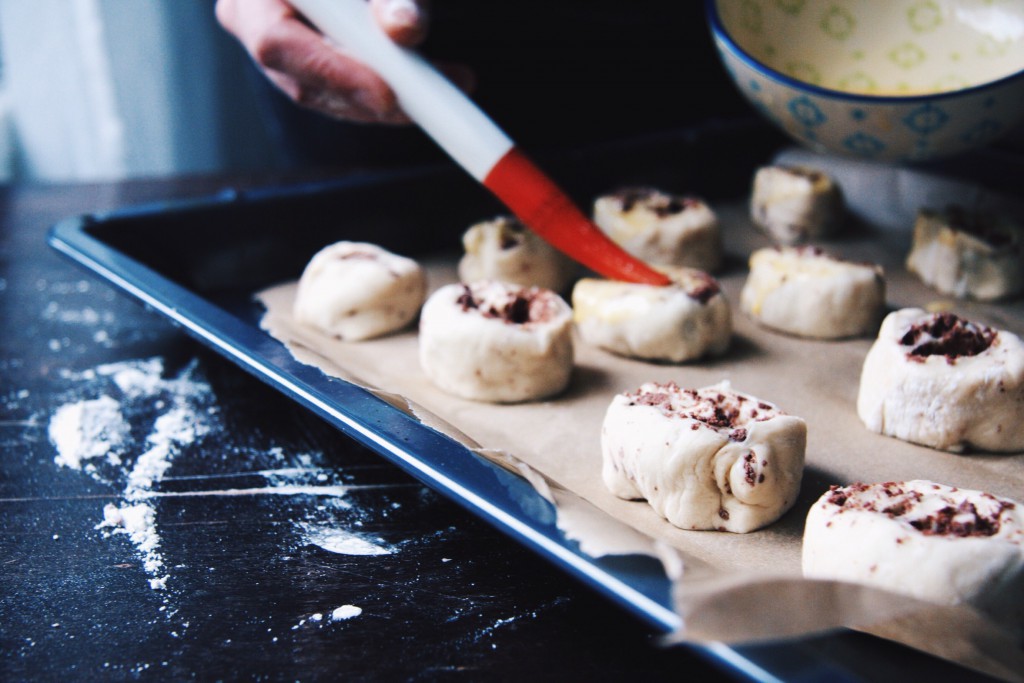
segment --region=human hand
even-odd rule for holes
[[[217,0],[215,8],[217,19],[223,27],[237,38],[267,78],[296,103],[335,118],[359,122],[401,124],[409,122],[390,88],[373,70],[347,55],[308,24],[302,16],[284,0]],[[368,0],[375,19],[389,37],[402,46],[413,47],[421,43],[427,34],[429,19],[427,0]]]

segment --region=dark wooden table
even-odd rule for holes
[[[280,184],[293,178],[196,178],[93,185],[16,186],[0,189],[0,654],[0,680],[244,679],[271,680],[732,680],[740,676],[688,648],[664,646],[655,630],[420,484],[101,281],[56,254],[46,243],[47,228],[64,217],[175,198],[212,195],[221,188]],[[851,633],[802,641],[801,650],[842,663],[843,680],[902,680],[904,666],[932,680],[961,678],[964,673],[894,645]],[[60,463],[51,425],[61,409],[105,396],[115,398],[130,429],[120,435],[119,464],[98,456],[75,466]],[[103,527],[105,505],[127,505],[129,464],[161,446],[168,468],[142,501],[154,508],[159,547]],[[767,645],[750,649],[783,678],[815,679],[790,650]],[[179,408],[202,424],[194,438],[169,442],[159,437],[160,419]],[[142,389],[116,385],[117,369],[142,371]],[[387,554],[354,554],[348,534],[356,534]],[[162,568],[147,572],[145,559],[162,561]],[[165,587],[150,585],[165,576]]]
[[[53,252],[44,242],[48,227],[62,217],[175,197],[210,194],[231,182],[216,177],[97,185],[9,187],[0,191],[0,557],[0,680],[67,680],[155,678],[306,680],[530,679],[589,680],[723,675],[689,650],[661,647],[657,633],[382,460],[186,336],[164,321]],[[124,469],[103,464],[93,473],[54,462],[59,452],[48,431],[60,407],[117,393],[98,368],[154,359],[161,361],[163,379],[184,378],[210,389],[183,398],[207,414],[208,433],[176,451],[158,491],[175,495],[151,499],[168,581],[165,589],[151,589],[141,549],[126,536],[98,528],[106,503],[124,504]],[[172,398],[152,393],[119,400],[131,430],[125,462],[154,445],[147,435]],[[392,552],[384,556],[334,553],[309,541],[310,531],[325,532],[354,530]],[[269,492],[284,480],[290,485],[353,487],[344,497]],[[346,604],[360,607],[359,616],[332,621],[331,611]]]

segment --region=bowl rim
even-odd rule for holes
[[[797,79],[780,72],[755,58],[733,39],[722,22],[718,9],[718,0],[704,0],[706,15],[713,37],[749,67],[770,79],[796,89],[835,99],[885,104],[906,103],[917,103],[972,95],[994,88],[1024,75],[1024,67],[1014,72],[990,81],[960,89],[913,95],[875,95],[864,93],[856,93],[828,88]]]

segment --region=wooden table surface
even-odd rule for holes
[[[0,191],[0,680],[224,679],[229,680],[733,680],[740,676],[686,648],[662,646],[659,633],[360,446],[46,246],[46,232],[54,222],[69,216],[188,196],[209,196],[221,188],[278,183],[296,178],[229,179],[208,177],[89,185],[11,186]],[[158,421],[176,407],[190,412],[203,426],[191,441],[172,442],[162,480],[148,489],[160,545],[146,550],[141,540],[102,526],[105,505],[126,505],[127,464],[160,445]],[[95,468],[54,461],[61,452],[50,429],[58,410],[114,395],[131,430],[122,435],[121,465],[94,457]],[[807,639],[801,647],[843,660],[852,666],[848,680],[891,679],[906,664],[937,679],[949,671],[945,664],[851,632],[842,638]],[[150,386],[134,392],[114,387],[115,369],[141,369]],[[775,671],[811,680],[782,650]],[[370,549],[345,545],[352,535],[373,541]],[[160,572],[146,572],[145,559],[163,562]],[[774,650],[764,645],[759,656],[771,662]],[[873,662],[859,657],[869,647]],[[150,585],[162,575],[165,587]]]

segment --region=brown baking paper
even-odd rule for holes
[[[841,626],[861,628],[1011,680],[1024,669],[1022,652],[967,608],[935,608],[870,589],[801,579],[800,558],[803,523],[810,505],[832,485],[922,478],[1021,500],[1024,489],[1024,455],[958,455],[936,451],[867,432],[854,412],[861,366],[872,340],[816,341],[794,338],[760,328],[737,311],[749,252],[768,243],[749,224],[745,202],[716,206],[730,259],[719,279],[732,306],[735,331],[730,351],[724,357],[680,365],[655,364],[618,357],[576,341],[576,366],[569,389],[552,401],[497,406],[455,398],[436,389],[420,370],[415,329],[368,342],[344,343],[293,324],[290,315],[294,282],[258,294],[267,309],[262,325],[301,361],[388,395],[387,400],[485,456],[525,475],[560,510],[559,526],[593,556],[642,552],[660,557],[674,583],[677,611],[684,621],[678,639],[734,643],[799,635]],[[728,379],[733,388],[774,403],[808,423],[807,463],[800,496],[793,509],[770,527],[748,534],[680,530],[670,525],[643,502],[620,500],[601,483],[600,428],[612,396],[650,381],[675,382],[684,387],[704,387]],[[858,225],[850,233],[825,245],[832,253],[857,260],[878,262],[886,268],[889,307],[938,306],[1018,334],[1024,333],[1024,307],[1019,303],[998,305],[946,301],[908,275],[901,264],[909,246],[909,232],[874,233]],[[427,269],[431,290],[454,279],[451,262]],[[940,642],[919,636],[942,632]]]

